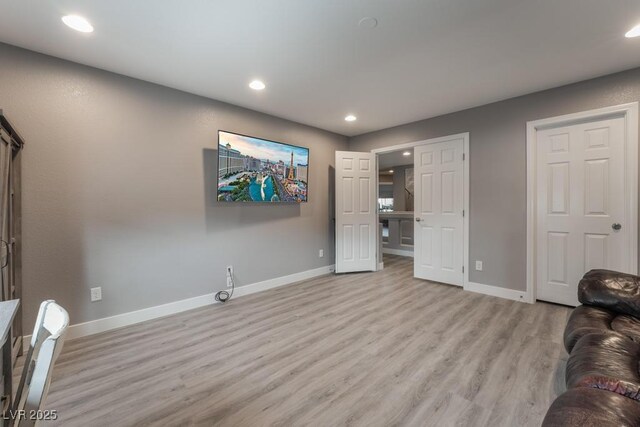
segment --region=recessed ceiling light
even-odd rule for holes
[[[390,169],[389,172],[391,174],[393,174],[394,170],[392,169]]]
[[[262,81],[258,80],[253,80],[249,85],[250,88],[256,90],[261,90],[265,89],[266,86]]]
[[[406,151],[402,153],[404,157],[405,156],[410,156],[411,154],[411,152],[410,151]]]
[[[630,38],[640,37],[640,24],[638,24],[625,34],[625,37]]]
[[[76,15],[68,15],[61,17],[64,24],[73,29],[80,32],[87,33],[93,32],[94,30],[93,26],[84,18],[80,16]]]
[[[345,117],[345,121],[350,122],[352,122],[356,120],[357,119],[356,116],[352,115],[348,115]]]
[[[358,24],[360,28],[370,29],[375,28],[378,24],[378,22],[376,18],[370,17],[365,17],[360,20]]]

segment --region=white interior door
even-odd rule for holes
[[[464,282],[463,264],[464,242],[464,137],[415,147],[414,158],[415,193],[414,206],[414,277],[461,286]]]
[[[377,257],[376,250],[377,246],[376,233],[378,229],[376,210],[377,203],[376,196],[377,170],[375,153],[366,153],[337,151],[335,160],[336,174],[335,193],[336,203],[336,272],[341,273],[361,271],[375,271],[377,266]]]
[[[536,152],[536,267],[537,299],[574,306],[578,305],[577,286],[580,279],[590,269],[603,268],[626,272],[630,272],[631,260],[629,251],[631,222],[637,220],[629,217],[625,202],[626,189],[625,134],[624,118],[620,117],[537,131]]]

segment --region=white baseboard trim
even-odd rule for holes
[[[195,297],[134,311],[69,326],[66,339],[72,339],[87,336],[154,319],[217,303],[214,298],[215,292]],[[330,265],[263,281],[235,288],[233,298],[244,296],[301,281],[329,274],[335,271],[335,265]],[[23,348],[28,349],[30,343],[31,335],[23,336]]]
[[[378,265],[378,271],[381,270],[385,269],[384,268],[384,262],[379,262]]]
[[[234,292],[234,296],[243,296],[282,286],[301,281],[310,279],[335,272],[335,265],[330,265],[289,275],[266,280],[236,288]]]
[[[464,290],[483,294],[497,297],[507,299],[524,302],[528,302],[526,298],[526,291],[518,291],[510,289],[495,286],[487,285],[473,282],[469,282],[464,286]]]
[[[154,319],[217,303],[214,299],[214,293],[203,295],[160,305],[103,318],[78,324],[70,325],[67,334],[66,339],[72,339],[87,336]]]
[[[383,248],[382,251],[384,253],[394,255],[409,257],[413,258],[414,257],[414,253],[413,251],[397,249],[387,248]]]

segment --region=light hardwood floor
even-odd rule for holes
[[[383,272],[327,276],[232,300],[224,305],[215,305],[105,333],[67,342],[55,369],[47,406],[59,411],[59,421],[47,425],[82,426],[144,426],[213,425],[236,426],[304,425],[413,426],[539,426],[550,403],[563,389],[566,356],[560,339],[570,309],[545,303],[527,304],[466,292],[459,288],[412,279],[412,260],[388,255]]]

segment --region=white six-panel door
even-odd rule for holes
[[[375,153],[366,153],[337,151],[335,160],[336,174],[336,192],[335,197],[336,203],[336,273],[341,273],[361,271],[375,271],[377,266],[377,245],[376,234],[378,229],[376,212],[377,202],[376,198],[377,194],[377,169]]]
[[[464,219],[463,215],[464,203],[464,138],[463,137],[415,147],[414,156],[415,197],[414,202],[414,275],[418,278],[462,286],[464,281],[463,265],[464,247]]]
[[[630,270],[631,261],[629,251],[631,226],[625,207],[626,184],[625,153],[625,119],[621,117],[538,131],[536,149],[536,257],[537,299],[575,306],[579,304],[577,297],[577,285],[584,273],[595,268],[603,268],[626,272]]]

